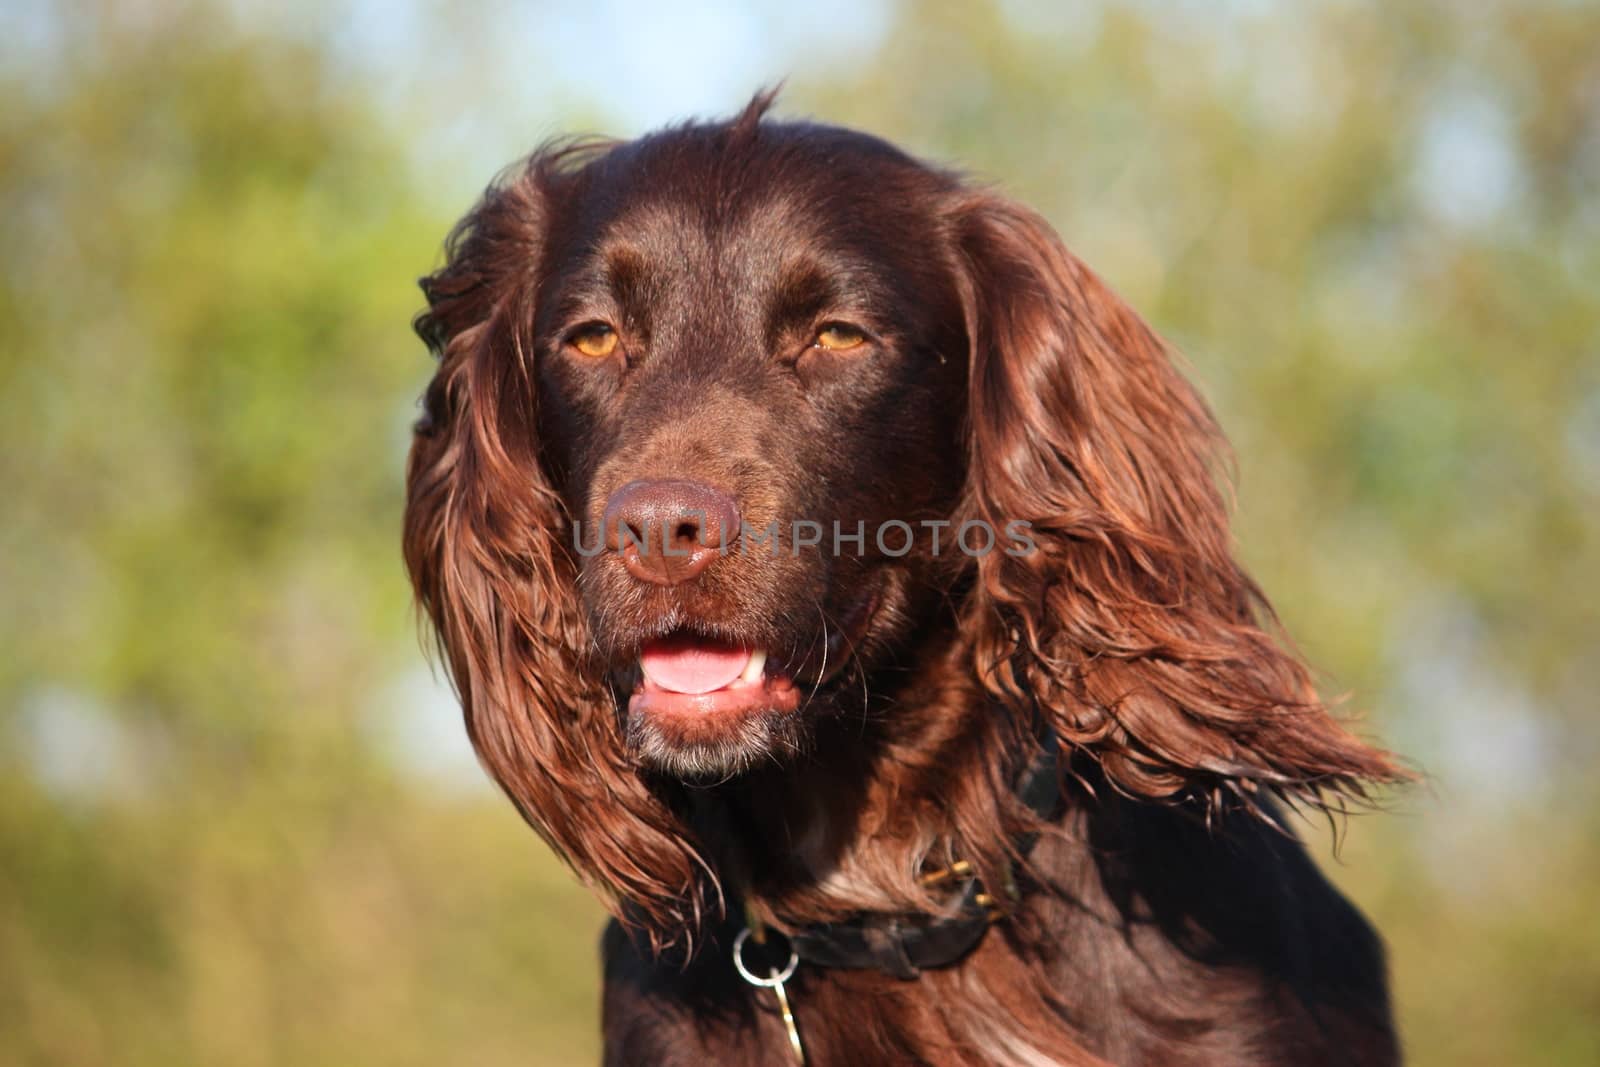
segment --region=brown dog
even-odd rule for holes
[[[524,815],[618,915],[605,939],[608,1063],[853,1063],[1386,1064],[1397,1060],[1380,942],[1277,818],[1275,798],[1333,807],[1403,773],[1330,717],[1297,657],[1275,636],[1270,607],[1235,560],[1215,471],[1223,444],[1206,406],[1174,368],[1164,344],[1029,211],[858,132],[764,119],[765,96],[731,122],[681,126],[636,141],[549,146],[493,187],[453,234],[417,328],[439,358],[409,465],[405,558],[449,664],[478,753]]]

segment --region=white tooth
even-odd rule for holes
[[[758,650],[753,652],[745,668],[740,676],[740,680],[752,684],[759,682],[762,677],[767,656],[766,650]]]

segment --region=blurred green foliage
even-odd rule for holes
[[[460,733],[420,664],[397,547],[401,463],[427,360],[408,330],[415,288],[462,204],[437,190],[489,176],[428,173],[455,163],[415,152],[450,116],[405,110],[321,35],[242,22],[222,7],[103,4],[58,12],[0,72],[0,578],[0,1061],[19,1064],[570,1063],[595,1056],[597,911],[490,790],[429,769],[428,751]],[[1402,1024],[1416,1064],[1600,1063],[1600,795],[1589,771],[1600,757],[1600,608],[1600,8],[1567,3],[1231,5],[1127,3],[1089,10],[1018,0],[1005,4],[904,4],[872,52],[830,69],[798,56],[781,110],[864,127],[997,182],[1048,213],[1072,245],[1186,351],[1239,451],[1241,548],[1310,657],[1378,733],[1432,776],[1386,814],[1354,819],[1331,869],[1390,938]],[[496,106],[458,67],[450,100]],[[421,7],[423,37],[453,25],[442,8]],[[574,120],[604,109],[565,86]]]

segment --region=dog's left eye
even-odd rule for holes
[[[846,323],[829,323],[819,330],[813,343],[815,347],[833,351],[842,351],[856,348],[867,342],[866,334],[860,329]]]

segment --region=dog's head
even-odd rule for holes
[[[956,253],[933,209],[950,181],[866,135],[814,126],[760,126],[754,113],[732,127],[690,127],[613,148],[576,169],[537,163],[546,216],[527,343],[543,469],[570,522],[551,528],[569,534],[591,646],[586,657],[615,686],[632,749],[645,762],[675,774],[721,777],[771,753],[802,746],[808,720],[830,706],[834,683],[898,639],[927,600],[936,553],[922,520],[950,517],[962,485],[965,330]]]
[[[882,665],[916,663],[916,644],[933,628],[950,632],[998,714],[1043,712],[1065,741],[1095,755],[1118,787],[1153,798],[1232,789],[1341,790],[1394,773],[1386,758],[1345,734],[1321,707],[1300,663],[1269,635],[1270,611],[1231,555],[1224,503],[1213,476],[1221,445],[1211,417],[1151,331],[1028,211],[858,132],[764,119],[762,98],[732,122],[682,126],[632,142],[571,144],[542,150],[492,188],[450,238],[447,265],[423,282],[429,305],[417,327],[440,359],[417,429],[408,480],[406,559],[451,668],[478,752],[531,821],[606,894],[661,918],[683,914],[696,856],[648,776],[725,776],[808,748],[817,719],[856,711]]]

